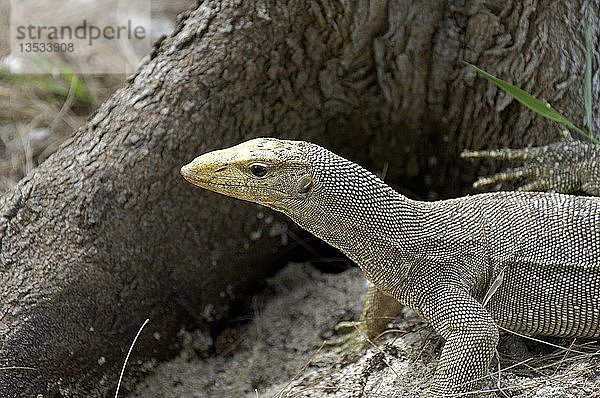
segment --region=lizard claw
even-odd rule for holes
[[[478,189],[497,184],[508,182],[525,181],[516,189],[520,191],[547,191],[567,193],[581,191],[594,195],[600,195],[600,146],[586,142],[569,140],[538,147],[515,149],[504,148],[500,149],[475,151],[466,150],[461,153],[461,158],[472,159],[491,159],[523,162],[522,166],[509,169],[491,176],[479,178],[472,186]]]
[[[335,325],[334,330],[339,333],[347,334],[352,332],[364,322],[358,321],[341,321]]]

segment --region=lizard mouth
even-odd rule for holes
[[[242,190],[248,193],[242,196],[247,200],[255,200],[256,198],[246,198],[246,196],[251,196],[261,191],[265,191],[275,192],[283,196],[288,194],[282,190],[273,187],[244,184],[224,178],[215,176],[210,173],[204,174],[199,174],[188,164],[181,168],[180,173],[184,178],[187,181],[195,186],[230,196],[241,196]]]
[[[230,188],[234,189],[243,187],[243,185],[241,184],[219,178],[209,174],[200,174],[193,170],[189,165],[186,165],[181,168],[180,173],[184,178],[187,181],[192,184],[205,189],[214,190],[219,190],[219,188]]]
[[[214,185],[214,180],[207,176],[201,176],[196,172],[192,169],[191,164],[186,164],[181,168],[180,173],[184,178],[185,180],[194,185],[204,188],[206,188],[211,185]]]

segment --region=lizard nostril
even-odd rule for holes
[[[220,168],[215,170],[214,172],[216,173],[224,171],[226,168],[227,167],[222,167]]]

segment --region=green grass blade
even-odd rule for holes
[[[494,76],[470,63],[464,62],[478,72],[478,74],[493,83],[498,87],[511,95],[519,102],[531,110],[548,119],[557,122],[574,131],[596,144],[600,144],[600,141],[591,136],[587,133],[573,124],[572,122],[548,104],[541,101],[525,91],[505,81]]]
[[[586,122],[588,129],[590,139],[593,137],[593,120],[592,97],[592,43],[590,26],[588,25],[585,29],[585,69],[584,92],[584,101],[586,116]]]
[[[525,91],[503,80],[498,78],[479,68],[474,65],[467,63],[470,66],[476,70],[479,75],[490,81],[503,90],[511,95],[522,104],[533,111],[549,119],[568,126],[573,124],[565,117],[553,108],[550,105],[539,100]]]

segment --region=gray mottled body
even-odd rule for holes
[[[304,228],[341,250],[359,265],[381,296],[389,295],[413,309],[431,324],[446,341],[434,378],[432,393],[438,395],[467,391],[477,387],[478,381],[485,377],[498,337],[498,325],[510,330],[530,335],[595,337],[600,335],[600,202],[599,198],[534,192],[497,192],[435,202],[413,201],[399,194],[374,175],[357,165],[315,144],[271,139],[257,139],[226,149],[201,156],[181,171],[194,184],[232,196],[261,203],[283,212]],[[266,169],[265,175],[253,176],[257,164]],[[500,282],[496,291],[490,289],[494,282]]]
[[[439,277],[446,276],[449,283],[455,275],[467,286],[474,297],[482,300],[491,284],[501,271],[505,274],[502,283],[487,305],[497,323],[514,331],[555,336],[598,336],[600,332],[600,204],[599,198],[534,192],[497,192],[435,202],[412,201],[395,192],[372,174],[342,158],[318,147],[311,164],[327,164],[323,169],[315,165],[314,174],[323,185],[311,203],[320,203],[314,209],[310,207],[299,213],[292,212],[288,215],[306,229],[339,248],[360,265],[367,276],[377,286],[409,304],[411,297],[401,297],[398,275],[403,263],[408,266],[419,257],[432,257],[442,269],[447,261],[450,271],[437,270]],[[556,295],[559,287],[564,293],[562,297]]]

